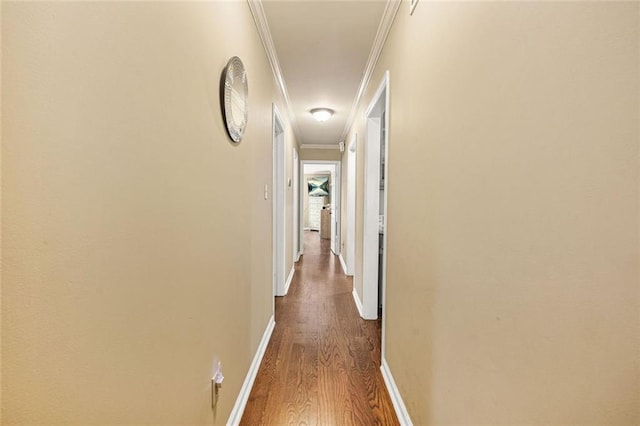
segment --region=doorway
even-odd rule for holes
[[[365,160],[363,244],[363,287],[362,314],[364,319],[377,319],[380,313],[382,317],[382,350],[384,350],[385,332],[385,324],[384,307],[386,276],[386,256],[387,234],[386,230],[387,208],[388,130],[388,93],[389,75],[387,71],[365,114],[365,144],[364,148]]]
[[[273,160],[273,231],[273,288],[274,296],[282,296],[286,294],[285,281],[285,142],[284,126],[277,107],[273,103],[273,133],[272,138]],[[269,191],[265,191],[265,196],[268,192]]]
[[[333,254],[340,255],[340,234],[341,168],[340,161],[303,160],[299,163],[301,168],[300,179],[300,235],[304,235],[304,230],[318,231],[323,238],[330,239],[330,246]],[[305,246],[301,245],[300,250],[303,255]],[[309,193],[312,187],[313,193]],[[323,229],[323,217],[325,225]]]
[[[293,153],[293,208],[292,206],[293,214],[293,219],[292,223],[293,229],[292,236],[293,234],[293,263],[299,261],[300,255],[300,227],[299,223],[300,211],[299,194],[300,196],[299,186],[300,180],[299,176],[300,164],[297,149],[293,148]]]
[[[345,240],[346,244],[346,267],[345,274],[349,276],[353,276],[355,272],[355,261],[356,257],[355,253],[356,237],[356,204],[357,172],[356,168],[357,162],[356,151],[357,135],[356,133],[348,145],[347,160],[346,217],[347,223]]]

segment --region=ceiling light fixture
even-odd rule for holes
[[[327,108],[315,108],[310,110],[310,112],[317,121],[322,122],[327,121],[334,113],[335,112],[331,109]]]

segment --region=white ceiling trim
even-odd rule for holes
[[[276,83],[287,109],[288,117],[299,145],[303,144],[302,143],[301,135],[299,131],[292,106],[281,70],[275,47],[261,0],[247,0],[251,12],[271,66]]]
[[[339,150],[340,148],[338,144],[301,144],[300,147],[302,149],[325,149],[329,150],[334,149]]]
[[[345,140],[347,133],[353,124],[360,104],[369,84],[386,40],[402,0],[388,0],[377,31],[364,72],[363,77],[353,104],[344,130],[341,136],[340,140]]]

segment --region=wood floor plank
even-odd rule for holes
[[[249,426],[260,425],[399,425],[380,372],[380,321],[365,321],[360,318],[352,298],[352,279],[343,275],[338,259],[330,253],[329,240],[320,240],[318,232],[305,232],[305,254],[296,266],[296,272],[287,296],[276,298],[275,310],[276,325],[258,373],[240,424]]]

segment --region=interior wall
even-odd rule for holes
[[[247,4],[242,2],[39,2],[2,2],[2,422],[6,424],[225,424],[272,311],[272,197],[264,200],[264,185],[272,183],[271,149],[272,101],[279,102],[271,70]],[[223,124],[219,99],[220,75],[230,56],[240,56],[248,72],[250,113],[247,130],[241,144],[230,143]],[[222,361],[225,380],[215,414],[211,407],[211,379],[217,359]],[[287,123],[289,147],[295,143]]]
[[[341,161],[341,154],[339,150],[335,149],[300,149],[300,160],[309,160],[332,161]]]
[[[390,71],[390,127],[387,231],[386,358],[414,424],[638,424],[640,420],[639,181],[640,6],[633,2],[420,2],[410,17],[408,2],[402,4],[360,110],[359,119],[348,134],[364,134],[364,112],[386,69]],[[362,298],[362,206],[363,180],[358,180],[357,289]],[[358,146],[358,174],[363,177],[364,136]]]

